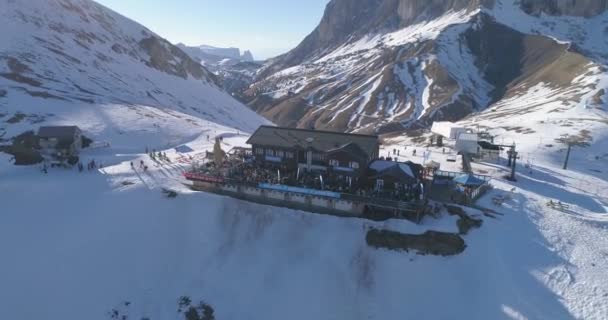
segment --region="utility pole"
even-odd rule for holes
[[[563,170],[567,170],[568,169],[568,165],[571,151],[572,146],[573,145],[569,144],[567,146],[567,151],[566,158],[564,163]]]
[[[518,153],[519,152],[515,151],[515,145],[513,148],[512,154],[513,152],[513,160],[511,174],[511,178],[510,176],[511,181],[516,181],[516,166],[518,157]]]

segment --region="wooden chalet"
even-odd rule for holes
[[[267,126],[261,126],[250,138],[247,143],[251,145],[255,161],[259,164],[267,166],[275,166],[288,170],[311,173],[326,173],[336,177],[348,179],[352,184],[352,178],[358,179],[364,176],[369,165],[373,160],[378,158],[380,144],[378,136],[370,135],[353,134],[325,131],[287,128]]]

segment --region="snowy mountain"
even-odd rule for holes
[[[608,101],[605,95],[608,40],[605,34],[608,23],[605,1],[548,1],[478,0],[428,1],[400,0],[371,0],[361,1],[333,0],[328,4],[323,18],[318,27],[294,50],[267,63],[252,86],[243,95],[252,108],[278,124],[302,127],[311,127],[347,131],[388,133],[429,126],[433,120],[460,120],[474,113],[500,108],[514,97],[544,89],[546,100],[567,102],[563,109],[582,108],[579,118],[603,119]]]
[[[40,0],[26,1],[0,0],[0,67],[0,138],[7,139],[30,129],[35,129],[42,124],[76,124],[94,138],[112,140],[115,136],[126,135],[134,138],[146,136],[158,146],[196,136],[210,123],[250,131],[265,121],[219,88],[217,77],[192,59],[184,52],[144,27],[90,0]]]
[[[455,218],[444,209],[416,224],[403,220],[374,221],[336,217],[254,204],[223,196],[190,191],[179,177],[194,163],[203,161],[218,135],[224,150],[246,145],[249,131],[265,121],[216,87],[214,76],[179,50],[145,28],[93,2],[82,0],[0,0],[0,138],[6,139],[42,124],[78,124],[88,136],[111,142],[110,148],[82,150],[82,163],[94,160],[104,168],[81,172],[64,168],[50,168],[45,175],[38,166],[14,167],[8,154],[0,153],[0,319],[137,320],[197,319],[183,314],[182,301],[212,306],[216,319],[308,320],[313,319],[605,319],[608,312],[608,236],[608,139],[605,86],[605,14],[595,16],[599,1],[580,1],[590,7],[571,7],[571,1],[521,1],[525,8],[502,2],[480,9],[474,1],[331,1],[328,8],[344,14],[340,19],[325,18],[326,25],[301,48],[272,62],[255,89],[273,88],[255,99],[298,103],[324,114],[333,98],[355,106],[335,111],[337,123],[342,116],[370,113],[357,99],[377,100],[379,107],[394,104],[393,119],[375,120],[388,132],[391,126],[425,123],[424,101],[474,100],[491,102],[461,122],[493,131],[504,144],[518,143],[517,183],[503,178],[508,172],[503,159],[498,163],[472,163],[473,172],[492,177],[493,190],[479,200],[477,208],[462,208],[484,224],[463,237],[467,247],[461,255],[443,257],[370,247],[365,236],[372,227],[419,236],[428,231],[459,232]],[[398,133],[383,136],[382,156],[398,148],[400,161],[437,161],[444,170],[459,171],[454,152],[427,146],[427,140]],[[592,136],[592,148],[574,148],[569,172],[560,168],[566,151],[553,140],[566,132]],[[422,116],[414,120],[400,106],[403,95]],[[164,152],[169,160],[154,160],[144,153],[144,145]],[[438,102],[429,107],[446,115],[449,107]],[[560,211],[547,205],[550,200],[564,205]],[[164,196],[163,189],[175,190],[177,198]],[[362,132],[372,127],[361,120]],[[131,164],[145,163],[149,170]],[[492,200],[505,199],[499,207]]]
[[[254,62],[253,54],[249,50],[245,50],[242,54],[239,48],[220,48],[206,45],[194,46],[188,46],[182,43],[175,45],[185,52],[194,60],[200,62],[203,66],[214,67],[227,63],[234,64],[241,62]]]
[[[239,48],[220,48],[204,45],[194,47],[190,47],[180,43],[176,45],[185,52],[194,60],[199,62],[207,69],[214,73],[224,90],[230,93],[239,93],[247,89],[254,80],[254,78],[262,65],[254,61],[253,55],[250,50],[245,50],[242,55]]]

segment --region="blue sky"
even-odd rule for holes
[[[294,47],[315,28],[322,16],[327,0],[144,0],[95,0],[98,2],[144,25],[173,43],[181,42],[190,45],[205,44],[224,47],[232,46],[251,50],[257,59],[266,58],[283,53]]]

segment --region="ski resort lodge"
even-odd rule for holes
[[[458,178],[463,174],[456,172],[439,172],[439,164],[423,166],[409,161],[399,162],[390,157],[380,158],[380,141],[378,136],[267,126],[261,126],[247,141],[251,149],[237,148],[220,157],[215,156],[207,162],[185,173],[185,178],[191,181],[194,190],[216,193],[252,202],[340,216],[348,216],[379,220],[393,218],[403,218],[418,222],[431,209],[428,202],[431,188],[437,184],[436,193],[449,201],[455,199],[454,192],[463,194],[463,202],[475,200],[487,188],[487,180],[476,176]],[[475,139],[470,142],[468,153],[478,153],[479,142]],[[221,151],[221,141],[217,139],[213,152]],[[466,133],[455,134],[446,133],[446,138],[457,136],[462,138]]]
[[[336,132],[262,126],[255,132],[247,142],[252,146],[253,155],[259,164],[279,166],[287,170],[306,172],[332,173],[345,179],[353,179],[358,180],[366,175],[368,165],[374,160],[378,158],[380,145],[378,136],[340,133]]]

